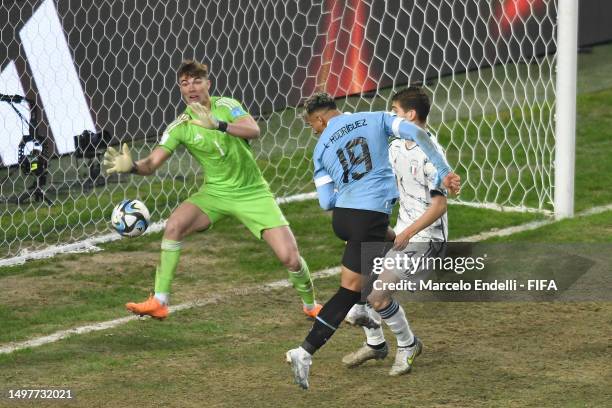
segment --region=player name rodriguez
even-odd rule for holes
[[[525,283],[519,283],[514,279],[508,279],[506,280],[495,280],[491,281],[475,280],[472,282],[461,280],[453,282],[437,282],[430,280],[425,280],[416,282],[412,281],[388,282],[383,282],[377,279],[373,284],[375,290],[384,290],[399,291],[403,290],[412,291],[510,291],[524,290],[533,291],[557,291],[557,286],[554,280],[529,280]]]

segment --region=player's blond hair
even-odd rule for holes
[[[190,78],[208,78],[209,70],[207,65],[194,60],[186,60],[182,62],[177,71],[177,79],[179,79],[185,75]]]

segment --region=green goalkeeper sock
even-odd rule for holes
[[[179,261],[181,249],[181,243],[173,240],[163,239],[161,245],[161,251],[160,262],[156,270],[155,287],[155,292],[168,294],[170,291],[171,284]]]
[[[290,270],[288,271],[289,275],[289,280],[300,296],[303,302],[307,306],[314,306],[315,302],[315,298],[314,287],[311,278],[308,266],[305,260],[300,257],[301,270],[295,272]]]

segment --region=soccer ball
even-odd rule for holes
[[[149,226],[150,214],[144,203],[138,200],[132,199],[134,200],[123,200],[114,208],[111,217],[111,223],[116,232],[123,236],[130,237],[136,237],[142,235]]]

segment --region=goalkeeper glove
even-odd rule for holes
[[[104,159],[103,164],[107,167],[106,171],[107,175],[115,173],[126,173],[131,172],[134,168],[134,162],[132,159],[129,147],[125,142],[122,147],[122,151],[120,153],[112,147],[108,147],[108,148],[104,155]]]
[[[211,113],[210,109],[199,103],[195,102],[189,105],[190,108],[197,118],[198,119],[191,120],[190,123],[207,129],[212,129],[216,130],[219,129],[219,122]]]

